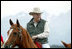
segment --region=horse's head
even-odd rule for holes
[[[37,49],[37,47],[33,42],[28,32],[21,26],[20,25],[18,19],[15,25],[14,23],[13,23],[11,19],[10,18],[10,22],[9,20],[11,26],[7,33],[8,37],[5,42],[4,45],[5,48],[14,48],[15,45],[16,47],[16,45],[22,48],[31,48],[32,46],[32,48],[36,47]]]
[[[8,34],[8,38],[6,39],[4,47],[8,47],[9,48],[15,46],[13,45],[18,45],[21,39],[22,33],[21,35],[22,30],[18,20],[17,20],[16,24],[13,23],[11,19],[10,18],[10,22],[9,20],[11,26],[7,33]]]

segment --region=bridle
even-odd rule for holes
[[[21,43],[22,39],[22,30],[18,27],[17,29],[20,31],[15,33],[19,33],[17,34]],[[9,44],[7,43],[8,44],[4,47],[8,48],[11,48],[13,44],[14,42],[15,44],[16,39],[14,40]],[[15,26],[14,28],[14,25],[12,29],[15,29],[16,32]]]

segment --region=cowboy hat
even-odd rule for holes
[[[42,12],[41,13],[40,8],[36,7],[35,7],[32,12],[28,13],[31,15],[33,15],[35,13],[41,14]]]

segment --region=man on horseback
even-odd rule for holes
[[[33,9],[33,12],[31,12],[28,14],[34,17],[30,20],[31,21],[27,23],[27,27],[26,27],[28,32],[29,32],[33,40],[35,40],[37,37],[37,41],[41,43],[42,44],[42,48],[50,48],[49,44],[48,43],[49,30],[48,26],[48,22],[42,19],[41,20],[41,15],[42,13],[39,8],[37,8],[37,7]]]

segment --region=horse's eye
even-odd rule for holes
[[[18,34],[15,32],[12,34],[15,36]]]

